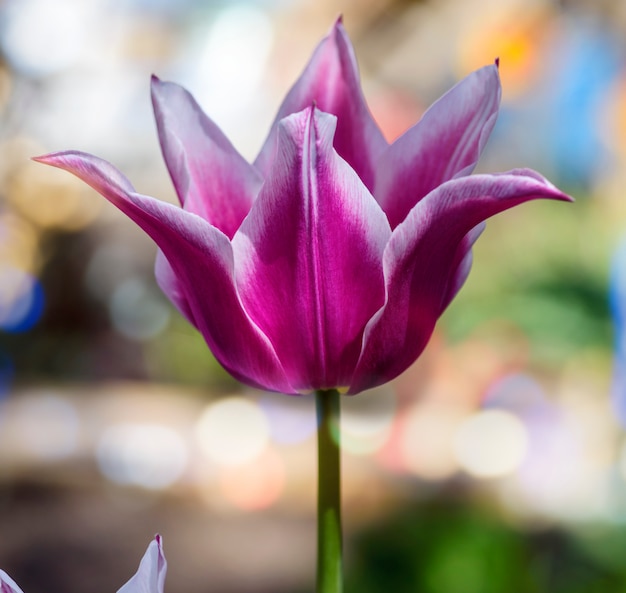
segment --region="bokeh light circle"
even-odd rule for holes
[[[201,451],[212,461],[222,466],[237,466],[250,462],[261,454],[267,445],[270,432],[266,417],[256,403],[240,397],[231,397],[208,405],[200,417],[196,425],[196,436]]]
[[[0,436],[0,448],[9,447],[15,457],[21,457],[34,458],[38,460],[53,461],[63,459],[74,453],[77,447],[79,435],[79,417],[76,409],[71,402],[53,392],[44,392],[35,397],[25,397],[21,399],[15,400],[15,407],[10,422],[5,425]]]
[[[278,500],[284,489],[286,472],[284,462],[274,449],[266,449],[259,457],[243,465],[224,468],[219,477],[219,488],[222,496],[232,504],[242,510],[250,511],[268,508]]]
[[[128,338],[138,340],[146,340],[154,337],[165,329],[170,319],[170,309],[161,296],[156,290],[152,290],[141,278],[132,277],[119,284],[114,291],[109,304],[109,311],[112,323],[117,331]]]
[[[85,25],[88,3],[77,0],[14,0],[7,6],[0,39],[3,49],[13,66],[18,70],[30,75],[40,76],[52,73],[67,67],[79,59],[87,39],[87,29]]]
[[[356,455],[364,455],[376,453],[385,443],[389,437],[396,412],[396,394],[390,389],[381,388],[364,392],[355,397],[343,397],[342,402],[341,431],[341,441],[342,449]]]
[[[186,446],[181,436],[170,427],[154,424],[144,424],[124,423],[111,426],[106,429],[99,440],[96,451],[96,456],[100,470],[110,480],[119,484],[140,486],[149,489],[161,489],[172,485],[183,473],[187,465],[188,456]]]
[[[309,438],[315,433],[317,424],[315,408],[313,398],[301,397],[286,397],[282,394],[268,394],[260,399],[259,404],[268,421],[271,437],[274,442],[281,445],[295,445],[303,442]]]
[[[451,443],[455,432],[459,424],[459,412],[455,409],[444,405],[433,403],[422,404],[418,403],[408,410],[402,419],[399,446],[403,462],[404,469],[423,479],[437,481],[446,479],[453,475],[458,469],[458,463],[454,455]]]
[[[520,419],[511,413],[503,410],[488,409],[476,413],[470,416],[459,426],[454,443],[454,450],[458,461],[462,468],[474,477],[483,478],[493,478],[506,476],[517,470],[525,459],[528,447],[528,437],[526,428]]]

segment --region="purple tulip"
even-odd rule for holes
[[[536,172],[524,169],[499,174],[470,176],[496,120],[501,92],[497,64],[475,71],[438,100],[410,130],[388,146],[364,101],[353,51],[340,19],[315,51],[303,74],[286,97],[255,164],[248,164],[184,88],[152,78],[152,96],[162,151],[183,208],[136,193],[129,181],[110,164],[91,155],[70,151],[39,157],[39,161],[68,170],[87,182],[143,228],[161,248],[156,261],[156,278],[167,296],[203,335],[217,359],[234,377],[250,385],[292,394],[339,387],[352,394],[392,380],[414,362],[428,342],[436,322],[465,281],[471,264],[471,247],[483,229],[486,218],[519,204],[537,198],[570,199]]]
[[[161,537],[157,535],[153,541],[149,544],[148,548],[141,561],[138,571],[123,587],[118,590],[118,593],[163,593],[164,583],[167,565],[162,549]],[[19,587],[4,571],[0,570],[0,593],[23,593]]]

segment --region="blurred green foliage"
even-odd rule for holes
[[[549,366],[560,366],[578,352],[591,348],[603,350],[608,357],[612,350],[612,323],[608,301],[609,268],[612,252],[622,231],[618,217],[609,218],[600,203],[583,198],[572,204],[536,202],[505,213],[489,221],[487,229],[474,248],[474,265],[466,285],[444,315],[440,325],[448,337],[454,341],[462,340],[492,322],[501,321],[514,328],[528,340],[531,359]]]
[[[523,532],[512,527],[492,512],[467,502],[440,501],[416,505],[402,510],[358,535],[352,543],[346,579],[346,593],[489,593],[626,593],[626,563],[611,563],[589,553],[576,538],[560,529],[553,528]],[[616,552],[625,548],[626,530],[620,527],[607,527],[597,543]]]

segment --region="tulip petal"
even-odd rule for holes
[[[387,147],[387,143],[369,111],[361,89],[357,64],[352,45],[339,18],[329,33],[317,47],[303,73],[284,99],[268,137],[254,165],[265,175],[269,171],[276,148],[277,124],[285,117],[315,104],[320,110],[337,116],[338,120],[334,143],[335,149],[352,167],[369,190],[373,189],[376,162]]]
[[[191,324],[197,326],[193,313],[182,286],[163,252],[158,248],[155,261],[155,276],[157,283],[161,290]]]
[[[117,593],[163,593],[167,567],[167,563],[163,553],[161,537],[157,535],[154,540],[150,543],[141,561],[137,572],[128,582],[119,589]]]
[[[336,120],[333,116],[311,108],[284,119],[278,126],[278,141],[275,162],[255,204],[233,240],[237,283],[245,308],[272,343],[292,385],[300,391],[335,387],[348,384],[360,352],[363,327],[384,301],[382,254],[391,233],[386,216],[350,166],[331,147]]]
[[[501,90],[497,64],[479,69],[465,78],[433,104],[424,114],[420,121],[392,144],[379,160],[376,175],[375,196],[387,214],[392,228],[396,227],[407,215],[416,203],[439,185],[453,178],[468,175],[473,171],[497,119]]]
[[[472,229],[463,239],[460,243],[450,269],[454,271],[451,276],[447,291],[443,299],[442,312],[446,309],[462,287],[466,280],[470,272],[473,260],[472,247],[484,230],[486,226],[486,222],[482,222]]]
[[[70,151],[36,158],[41,162],[67,170],[89,184],[140,226],[156,243],[163,252],[172,269],[176,282],[165,294],[172,295],[176,290],[184,296],[183,310],[201,332],[218,361],[234,376],[246,383],[289,393],[293,392],[271,345],[267,339],[250,319],[242,307],[234,282],[234,262],[231,244],[225,235],[200,217],[173,205],[136,193],[128,180],[109,163],[91,155]],[[174,298],[175,305],[181,303],[180,299]]]
[[[438,318],[445,308],[464,273],[459,267],[466,259],[468,248],[480,228],[473,231],[484,220],[500,212],[524,202],[540,198],[571,200],[537,173],[529,170],[516,170],[495,175],[477,175],[449,181],[438,187],[415,206],[404,221],[394,231],[384,254],[384,268],[386,291],[385,304],[369,322],[364,334],[363,348],[349,392],[356,393],[391,380],[413,363],[426,345]]]
[[[152,82],[152,99],[160,142],[164,158],[183,208],[199,215],[231,238],[248,212],[262,184],[261,175],[235,149],[218,127],[208,118],[188,91],[176,84],[161,81],[153,75]]]
[[[15,582],[11,578],[7,573],[0,569],[0,593],[24,593]]]

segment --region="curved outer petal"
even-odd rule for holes
[[[349,392],[355,393],[391,380],[413,363],[428,342],[436,321],[446,305],[458,277],[458,268],[453,268],[464,248],[463,241],[471,242],[473,229],[488,217],[526,201],[539,198],[571,200],[533,170],[516,170],[496,175],[478,175],[450,181],[437,188],[416,205],[403,223],[395,229],[384,254],[384,268],[386,288],[386,303],[368,323],[364,336],[363,348]]]
[[[162,81],[153,75],[151,86],[152,99],[160,142],[164,158],[183,208],[200,216],[231,238],[248,212],[262,184],[262,179],[254,167],[247,163],[217,126],[208,118],[188,91],[176,84]],[[181,286],[167,259],[159,250],[155,264],[155,273],[158,284],[166,295],[191,322],[196,324]]]
[[[337,116],[338,122],[334,142],[335,149],[353,168],[370,191],[374,188],[374,175],[376,162],[388,145],[370,113],[362,93],[356,60],[352,46],[340,19],[338,19],[328,35],[318,46],[303,73],[284,99],[268,137],[255,163],[258,169],[265,175],[270,169],[276,145],[277,127],[279,121],[314,104],[322,111]]]
[[[156,255],[154,268],[156,281],[161,290],[187,320],[194,326],[198,326],[191,307],[184,292],[184,288],[175,273],[165,255],[159,248]]]
[[[192,318],[219,362],[234,376],[247,384],[289,393],[293,391],[270,343],[244,311],[234,284],[234,262],[231,244],[223,233],[198,216],[168,203],[135,193],[129,181],[109,163],[88,154],[70,151],[36,158],[41,162],[67,170],[89,184],[139,225],[159,246],[167,258],[177,279],[177,285],[183,292]]]
[[[367,322],[384,301],[382,256],[391,232],[385,215],[350,166],[333,151],[332,143],[336,117],[310,108],[279,123],[277,151],[273,167],[257,201],[233,240],[237,284],[246,310],[272,342],[292,385],[300,391],[349,385],[361,348],[362,332]]]
[[[198,214],[231,238],[248,212],[262,184],[262,179],[256,169],[241,156],[222,132],[204,113],[189,92],[175,83],[163,82],[153,75],[151,87],[152,99],[160,142],[164,158],[180,200],[185,210]]]
[[[150,543],[141,561],[137,572],[126,584],[119,589],[117,593],[163,593],[167,567],[167,563],[163,553],[161,537],[157,535],[154,540]]]
[[[392,228],[401,223],[416,203],[439,185],[453,178],[470,174],[476,165],[496,121],[501,93],[497,64],[480,69],[469,75],[436,101],[424,114],[420,121],[392,144],[378,162],[374,195],[387,214]]]
[[[15,582],[11,579],[7,573],[0,569],[0,593],[24,593]]]
[[[452,274],[445,294],[442,303],[442,312],[445,310],[462,287],[466,280],[470,272],[473,260],[472,247],[484,230],[486,226],[486,222],[482,222],[472,229],[463,239],[458,247],[451,266]]]

